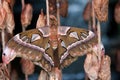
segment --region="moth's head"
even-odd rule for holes
[[[9,62],[13,60],[16,56],[15,51],[7,47],[5,47],[2,54],[2,59],[3,63],[8,64],[9,64]]]

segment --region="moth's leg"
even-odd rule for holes
[[[41,69],[40,76],[39,75],[38,80],[49,80],[48,77],[48,73],[46,71],[42,70]]]

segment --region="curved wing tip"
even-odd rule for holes
[[[89,34],[91,35],[95,35],[95,33],[93,31],[89,30]]]

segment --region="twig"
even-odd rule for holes
[[[89,80],[89,79],[86,73],[85,75],[85,80]]]
[[[0,0],[0,5],[2,5],[2,0]]]
[[[59,11],[60,5],[59,0],[56,1],[57,10],[57,14],[58,26],[60,26],[60,16]]]
[[[25,74],[25,80],[28,80],[28,76],[29,75]]]
[[[22,27],[22,31],[23,33],[26,29],[23,25]]]
[[[5,45],[5,32],[3,28],[1,32],[2,42],[2,48],[4,51]]]
[[[48,27],[50,23],[48,22],[50,22],[49,17],[49,5],[48,0],[46,0],[46,9],[47,21],[47,25]]]
[[[96,28],[96,20],[95,16],[94,7],[93,0],[92,2],[92,19],[94,32],[97,34],[98,38],[98,58],[100,62],[101,60],[101,29],[99,20],[98,19],[97,26],[97,31]]]
[[[91,30],[92,28],[92,24],[91,15],[92,9],[92,5],[91,0],[88,0],[88,4],[89,3],[91,3],[90,5],[91,5],[90,7],[91,7],[89,11],[90,17],[88,23],[88,29]]]
[[[88,23],[88,30],[92,30],[91,25],[92,27],[91,23],[91,20],[89,20]]]
[[[25,6],[25,1],[23,0],[21,0],[22,6],[22,10]]]
[[[101,60],[101,31],[100,22],[98,20],[97,24],[97,28],[98,40],[98,58],[100,62]]]
[[[93,22],[92,26],[95,33],[96,33],[96,23],[95,18],[94,5],[92,0],[92,22]]]
[[[22,6],[22,11],[24,9],[25,5],[25,1],[23,0],[21,0]],[[24,26],[22,26],[22,32],[24,32],[26,30]]]

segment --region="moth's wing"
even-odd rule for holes
[[[61,42],[59,48],[59,53],[58,51],[60,58],[60,62],[62,65],[64,67],[69,65],[73,62],[80,56],[81,56],[90,51],[91,51],[91,50],[93,46],[93,45],[97,44],[97,38],[93,32],[85,29],[70,27],[72,28],[68,27],[60,27],[58,31],[58,32],[60,35]]]
[[[49,49],[50,46],[48,46],[49,38],[48,40],[49,33],[49,29],[48,27],[44,27],[44,28],[35,29],[26,31],[18,34],[13,37],[7,44],[6,47],[7,49],[11,49],[13,52],[13,53],[17,54],[17,57],[20,57],[31,60],[32,61],[36,64],[40,66],[47,71],[51,69],[51,66],[53,66],[53,62],[51,58],[47,53],[46,55],[46,51],[47,47]]]

